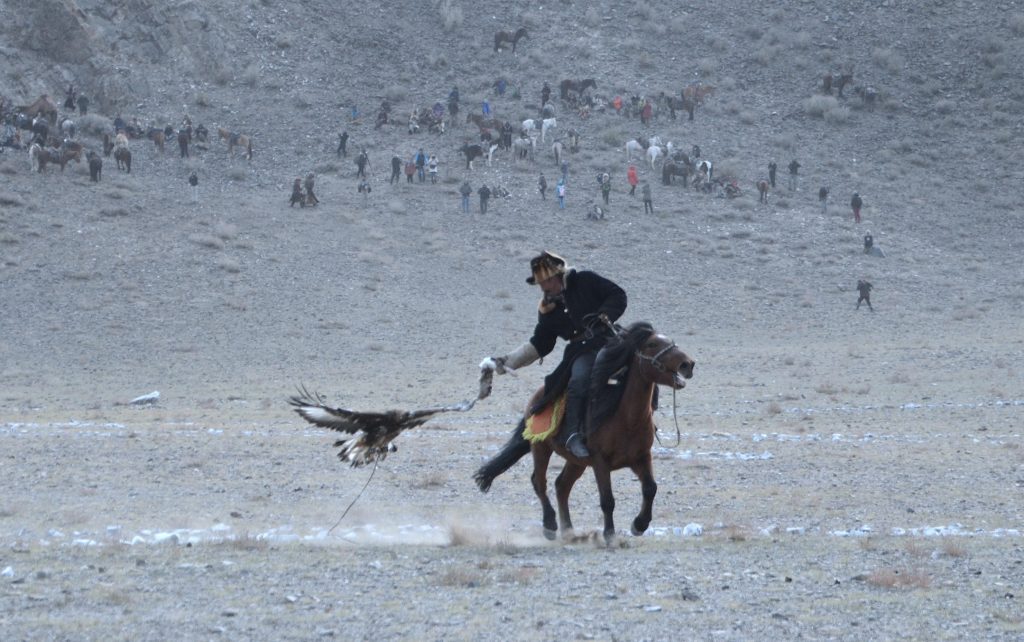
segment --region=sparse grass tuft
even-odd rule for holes
[[[866,579],[867,583],[880,588],[928,588],[931,584],[931,577],[921,569],[879,569],[867,575]]]
[[[214,236],[207,234],[194,234],[189,237],[190,241],[201,247],[204,247],[209,249],[220,250],[224,249],[225,245],[222,240]]]
[[[892,49],[880,47],[872,50],[871,56],[872,60],[876,65],[883,70],[894,74],[899,72],[903,66],[903,61],[900,55]]]
[[[212,104],[210,100],[208,95],[204,92],[196,92],[194,99],[195,105],[202,107],[210,107]]]
[[[1007,23],[1012,33],[1017,36],[1021,36],[1024,35],[1024,13],[1015,13],[1009,17]]]
[[[6,193],[0,193],[0,206],[11,207],[19,207],[24,205],[24,203],[17,195]]]

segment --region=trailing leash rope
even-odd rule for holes
[[[341,523],[347,514],[359,499],[371,481],[377,469],[379,461],[375,459],[373,468],[370,475],[361,490],[344,511],[335,524],[327,532],[328,536]]]

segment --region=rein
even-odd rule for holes
[[[636,353],[637,358],[644,362],[648,363],[657,370],[666,374],[671,371],[659,360],[664,354],[676,347],[675,341],[671,343],[653,356],[649,357],[638,351]],[[677,411],[676,387],[673,387],[673,419],[676,431],[676,442],[670,446],[666,446],[662,443],[656,424],[655,427],[655,436],[660,446],[670,448],[677,448],[681,442],[681,432],[678,424]]]

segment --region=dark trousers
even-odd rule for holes
[[[564,428],[559,432],[563,442],[568,439],[571,434],[582,431],[586,414],[591,374],[596,357],[596,352],[586,352],[577,357],[572,365],[567,389],[567,393]]]

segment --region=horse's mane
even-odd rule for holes
[[[653,326],[646,322],[637,322],[632,324],[620,334],[618,340],[612,340],[602,349],[592,371],[589,411],[589,427],[592,432],[615,413],[625,389],[625,376],[617,377],[617,384],[608,384],[609,379],[619,370],[630,365],[633,355],[654,331]]]

